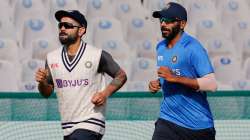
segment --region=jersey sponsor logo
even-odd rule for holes
[[[56,78],[56,83],[58,88],[74,87],[87,86],[89,84],[89,80],[87,79],[83,79],[71,80],[57,79]]]
[[[181,70],[179,69],[172,69],[172,71],[175,75],[180,76],[181,76]]]
[[[88,61],[86,62],[85,63],[85,67],[87,68],[91,68],[92,66],[92,62]]]
[[[163,61],[164,57],[163,56],[159,56],[157,57],[158,61]]]
[[[177,62],[177,56],[173,56],[172,58],[172,62],[175,63]]]

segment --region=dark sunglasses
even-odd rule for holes
[[[172,18],[173,19],[166,18],[160,18],[160,23],[166,22],[164,23],[170,23],[178,21],[182,21],[178,19],[174,19]]]
[[[74,27],[81,28],[81,26],[77,26],[72,24],[73,23],[64,22],[60,22],[59,24],[58,22],[58,27],[60,30],[63,26],[65,29],[73,29]]]

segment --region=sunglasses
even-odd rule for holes
[[[81,28],[81,26],[77,26],[72,24],[73,23],[64,22],[60,22],[59,24],[58,22],[58,27],[60,30],[63,26],[65,29],[73,29],[74,27]]]
[[[175,19],[171,18],[173,19],[165,18],[160,18],[160,23],[166,22],[164,23],[170,23],[178,21],[181,21],[179,19]]]

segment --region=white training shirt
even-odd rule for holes
[[[59,106],[59,111],[61,116],[62,126],[63,131],[65,136],[71,134],[74,130],[79,129],[87,129],[99,133],[103,135],[105,130],[105,119],[104,115],[105,111],[105,105],[100,107],[96,107],[91,101],[92,96],[97,92],[103,90],[105,86],[104,74],[97,72],[101,55],[102,50],[94,47],[85,43],[81,42],[80,47],[76,55],[72,61],[69,61],[66,49],[62,47],[52,52],[47,55],[47,60],[48,64],[53,80],[54,85],[58,100]]]

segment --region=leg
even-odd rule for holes
[[[102,139],[102,135],[98,133],[88,130],[82,129],[78,129],[74,131],[69,137],[71,139],[64,139],[67,140],[100,140]]]
[[[182,127],[174,124],[173,127],[175,128],[173,129],[180,138],[182,140],[215,140],[215,129],[213,128],[202,129],[198,130],[194,130]]]
[[[64,140],[71,140],[69,136],[64,136]]]
[[[215,135],[216,133],[214,128],[207,128],[209,129],[196,130],[189,133],[189,137],[188,139],[192,138],[194,140],[215,140]]]
[[[166,122],[166,121],[162,119],[158,119],[155,124],[155,128],[154,133],[152,139],[153,140],[180,140],[180,139],[176,132],[175,131],[173,126],[170,126],[172,125]]]

